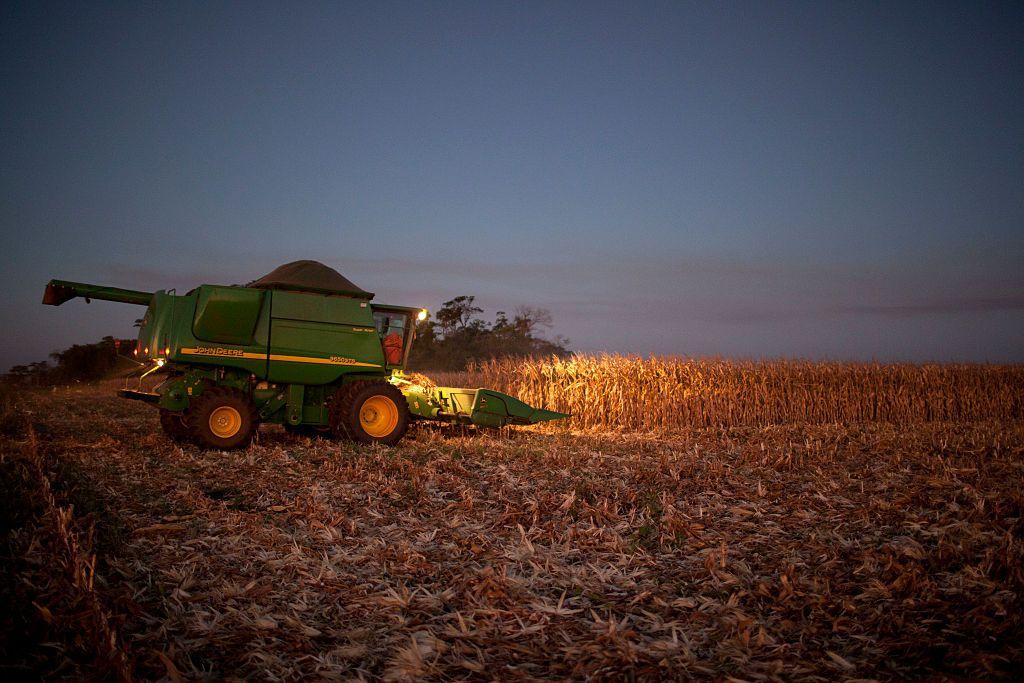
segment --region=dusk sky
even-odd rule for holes
[[[40,306],[44,284],[54,277],[148,290],[248,282],[287,261],[308,258],[327,263],[384,302],[436,309],[446,299],[473,293],[487,315],[525,305],[546,307],[575,350],[708,356],[1024,362],[1024,3],[494,3],[30,3],[4,3],[0,16],[0,229],[3,235],[0,370],[107,334],[131,337],[142,308],[105,302]]]

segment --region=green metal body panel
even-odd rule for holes
[[[369,301],[345,297],[285,291],[270,291],[271,300],[271,345],[268,380],[274,382],[312,384],[325,384],[337,381],[344,374],[355,373],[385,376],[385,360],[380,339],[377,334]]]
[[[197,300],[192,329],[194,335],[197,339],[209,342],[233,345],[251,345],[254,341],[254,334],[261,310],[265,291],[246,288],[216,287],[207,285],[199,287],[196,291]]]
[[[368,293],[360,296],[234,286],[203,285],[183,295],[169,291],[144,292],[55,280],[49,283],[42,303],[57,306],[77,296],[148,306],[140,325],[135,357],[151,367],[146,374],[159,370],[168,376],[151,392],[124,390],[119,394],[174,412],[182,412],[210,386],[234,387],[252,398],[261,421],[293,425],[327,426],[329,401],[341,384],[362,379],[390,381],[401,389],[415,418],[494,427],[512,424],[528,424],[565,417],[562,413],[534,409],[510,396],[486,389],[433,388],[428,390],[408,382],[401,375],[414,339],[413,321],[420,308],[372,304]],[[401,362],[388,363],[381,338],[396,334],[402,339]]]

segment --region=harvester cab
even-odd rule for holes
[[[298,261],[284,265],[245,286],[202,285],[182,295],[167,291],[145,292],[56,280],[48,283],[42,303],[56,306],[78,297],[146,306],[134,354],[147,375],[157,373],[162,381],[151,391],[124,388],[119,395],[151,404],[159,410],[161,424],[170,439],[224,449],[248,445],[260,423],[279,423],[290,429],[308,428],[365,443],[397,444],[413,419],[493,427],[530,424],[563,418],[565,414],[533,408],[515,398],[492,390],[426,386],[411,381],[403,375],[415,337],[415,322],[427,318],[426,309],[372,303],[373,296],[330,268],[315,261]]]

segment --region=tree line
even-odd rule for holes
[[[560,335],[548,340],[543,334],[553,326],[552,314],[547,309],[525,306],[516,308],[511,317],[504,311],[497,311],[493,324],[478,317],[484,310],[475,305],[475,296],[459,296],[444,303],[433,317],[417,324],[416,337],[409,361],[410,368],[416,370],[462,370],[471,362],[502,357],[523,357],[565,355],[569,353],[569,340]]]
[[[124,361],[118,360],[120,356],[131,358],[136,340],[114,338],[107,336],[98,342],[90,344],[76,344],[64,350],[51,353],[48,360],[13,366],[2,378],[8,382],[43,386],[47,385],[99,380],[108,376],[115,370],[124,366]]]

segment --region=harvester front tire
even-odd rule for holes
[[[188,428],[181,413],[177,413],[164,409],[159,409],[160,424],[166,436],[176,443],[183,444],[188,443],[191,439]]]
[[[330,420],[333,433],[337,436],[368,444],[377,443],[389,446],[395,446],[406,433],[410,419],[407,401],[401,391],[389,383],[377,381],[357,381],[339,388],[330,407]]]
[[[190,437],[202,446],[215,449],[229,450],[248,446],[254,436],[257,425],[257,414],[254,405],[242,392],[224,387],[213,387],[207,389],[194,400],[185,414],[185,420]]]

